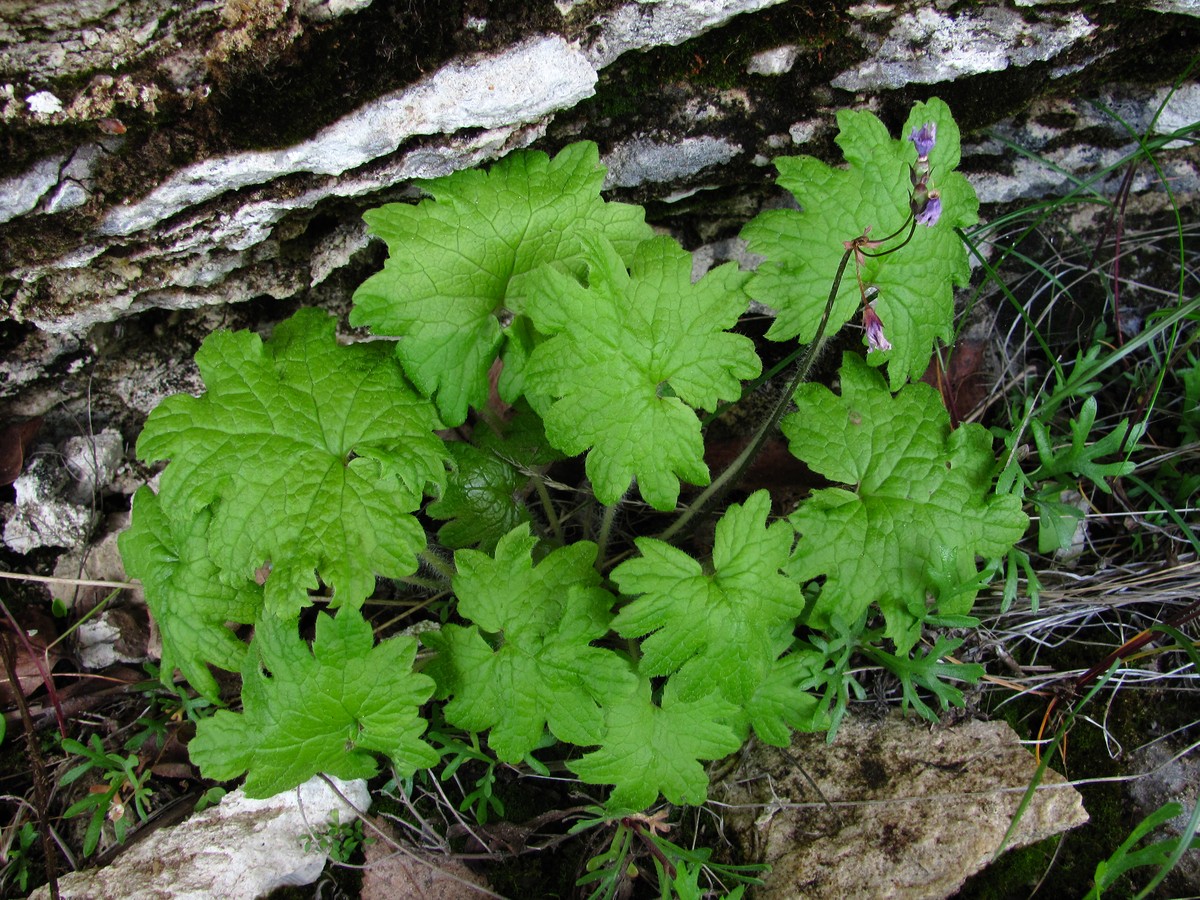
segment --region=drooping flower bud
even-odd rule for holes
[[[873,303],[863,306],[863,326],[865,330],[869,349],[882,351],[891,350],[892,346],[885,336],[883,323],[875,311]]]
[[[936,224],[940,217],[942,210],[942,204],[940,198],[940,194],[936,191],[930,191],[924,206],[916,215],[916,223],[931,227]]]
[[[936,122],[929,122],[912,131],[909,138],[916,146],[919,162],[927,161],[928,157],[936,142]]]

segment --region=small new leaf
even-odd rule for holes
[[[244,789],[248,797],[264,798],[294,787],[322,772],[344,779],[369,778],[378,771],[375,753],[388,756],[404,776],[437,763],[440,754],[419,738],[426,726],[417,709],[432,695],[434,680],[411,670],[417,643],[410,637],[393,637],[373,646],[372,628],[357,609],[345,606],[334,616],[319,614],[312,649],[295,633],[295,623],[268,616],[259,625],[243,670],[243,713],[222,710],[198,723],[196,736],[189,744],[190,755],[206,777],[224,782],[248,771]]]
[[[892,139],[882,122],[869,111],[839,111],[837,142],[850,166],[837,170],[810,156],[776,159],[780,185],[795,195],[803,210],[772,210],[757,216],[742,232],[752,252],[766,256],[747,288],[749,294],[780,313],[766,336],[774,340],[813,341],[848,241],[861,237],[869,226],[869,239],[880,239],[901,231],[872,254],[899,244],[908,233],[911,185],[908,174],[917,152],[911,141]],[[895,253],[866,257],[860,274],[863,285],[879,289],[874,309],[884,324],[892,349],[879,357],[888,360],[890,383],[894,391],[910,377],[918,379],[928,365],[934,339],[951,340],[953,313],[953,286],[966,284],[970,274],[966,251],[954,230],[977,221],[978,199],[963,175],[953,171],[960,158],[959,131],[945,103],[935,99],[916,104],[901,133],[906,137],[926,123],[935,123],[937,140],[929,156],[930,186],[940,192],[942,212],[935,226],[916,225],[909,243]],[[852,261],[840,285],[827,328],[827,336],[855,317],[863,302]]]
[[[444,547],[456,548],[475,547],[486,552],[492,550],[503,535],[521,523],[529,520],[528,509],[515,495],[529,479],[504,459],[493,453],[463,442],[455,442],[448,445],[453,462],[445,490],[440,499],[427,505],[426,512],[433,518],[448,521],[438,529],[438,540]]]
[[[714,409],[720,401],[740,397],[740,380],[755,377],[762,367],[748,337],[727,333],[747,307],[742,287],[747,277],[732,263],[720,266],[693,285],[690,255],[667,237],[654,238],[637,246],[630,269],[605,237],[589,236],[583,240],[588,268],[587,286],[560,270],[545,266],[529,277],[527,307],[537,330],[553,336],[533,350],[526,372],[526,390],[535,408],[544,414],[547,438],[554,447],[572,456],[590,448],[585,468],[602,503],[615,504],[636,477],[642,497],[657,510],[671,510],[678,499],[680,479],[699,485],[708,484],[699,420],[692,408]]]
[[[885,613],[887,634],[904,654],[916,643],[919,619],[912,610],[925,610],[929,599],[929,572],[943,554],[957,554],[958,566],[974,568],[974,557],[1001,558],[1023,534],[1029,522],[1017,497],[993,495],[991,474],[995,463],[988,431],[972,423],[953,430],[938,394],[926,384],[911,384],[893,398],[881,375],[853,354],[845,354],[840,372],[841,397],[819,384],[803,384],[794,397],[802,412],[786,417],[782,425],[792,453],[824,477],[846,486],[819,489],[789,518],[800,537],[787,571],[800,582],[827,576],[807,624],[827,630],[835,610],[852,622],[873,602]],[[963,591],[937,610],[944,615],[962,615],[969,612],[977,591]]]
[[[947,682],[956,681],[976,684],[985,672],[979,664],[965,664],[940,661],[955,652],[962,644],[962,640],[938,636],[935,645],[926,652],[910,656],[906,654],[895,655],[873,648],[864,648],[871,659],[884,666],[900,679],[903,691],[902,708],[906,711],[910,705],[923,717],[936,724],[939,720],[938,714],[923,702],[918,692],[918,686],[927,689],[937,697],[943,712],[953,706],[961,708],[966,704],[962,692]]]
[[[494,556],[471,550],[459,550],[454,557],[458,572],[454,580],[460,614],[476,623],[468,628],[448,624],[440,634],[429,634],[423,639],[440,653],[430,670],[439,681],[440,693],[454,696],[444,709],[447,722],[476,733],[490,728],[489,744],[501,760],[516,763],[537,746],[547,725],[558,739],[585,746],[598,743],[604,726],[603,703],[632,690],[637,681],[627,660],[616,652],[590,645],[609,632],[613,596],[599,586],[600,577],[593,567],[597,546],[586,541],[555,550],[535,567],[530,556],[536,542],[524,524],[499,540]]]
[[[229,585],[221,580],[216,565],[209,559],[207,533],[212,513],[203,509],[191,518],[176,520],[168,519],[152,489],[144,486],[133,496],[133,525],[119,536],[118,544],[128,576],[141,580],[147,603],[162,638],[161,672],[164,680],[171,683],[176,666],[195,689],[212,701],[219,697],[219,688],[207,666],[211,664],[229,671],[240,671],[247,647],[230,629],[227,623],[253,624],[263,606],[263,589],[251,580]]]
[[[1112,493],[1106,478],[1126,475],[1135,470],[1136,464],[1128,460],[1106,463],[1096,461],[1105,456],[1120,452],[1129,428],[1129,420],[1122,420],[1107,435],[1091,444],[1087,444],[1097,415],[1097,403],[1094,397],[1087,397],[1077,418],[1070,421],[1071,439],[1070,446],[1057,451],[1052,445],[1044,425],[1036,418],[1031,419],[1029,424],[1039,453],[1040,467],[1028,477],[1034,482],[1057,478],[1067,474],[1085,477],[1104,493]]]
[[[447,445],[454,462],[441,498],[427,506],[426,512],[434,518],[450,520],[438,530],[439,543],[454,549],[473,547],[490,553],[502,537],[519,524],[529,520],[529,512],[520,494],[537,470],[563,457],[548,444],[540,419],[523,399],[513,406],[499,433],[487,424],[480,423],[474,430],[471,445],[457,441]]]
[[[659,706],[652,702],[649,678],[642,678],[638,688],[607,707],[607,724],[601,748],[566,764],[586,783],[616,785],[607,803],[608,811],[641,811],[655,803],[660,793],[672,804],[700,805],[707,799],[708,777],[699,761],[722,758],[742,746],[742,738],[731,724],[743,721],[740,711],[715,691],[693,701],[680,700],[669,679]]]
[[[250,332],[217,332],[205,340],[196,358],[208,392],[198,398],[180,394],[170,397],[152,412],[136,447],[146,461],[171,459],[161,479],[160,502],[170,519],[187,519],[210,507],[213,515],[207,534],[209,553],[233,584],[249,580],[269,561],[265,597],[267,610],[286,617],[306,602],[306,590],[315,586],[314,569],[334,588],[336,603],[358,604],[373,590],[375,576],[402,577],[416,570],[416,554],[425,547],[424,531],[410,513],[420,505],[424,489],[444,483],[446,452],[433,430],[438,424],[431,403],[412,392],[388,346],[377,343],[342,346],[336,342],[334,319],[319,310],[305,309],[278,326],[268,344]]]
[[[365,281],[355,293],[351,323],[369,326],[375,334],[401,336],[397,352],[410,379],[427,396],[435,397],[442,419],[452,427],[464,422],[468,406],[483,408],[489,394],[488,372],[506,340],[499,317],[506,312],[521,313],[519,277],[548,262],[578,265],[580,234],[604,233],[625,256],[651,233],[640,207],[603,201],[599,194],[605,174],[595,143],[581,142],[566,147],[552,159],[539,152],[514,152],[487,171],[469,170],[417,184],[432,196],[416,205],[392,203],[364,215],[371,232],[388,242],[389,257],[383,270]],[[519,369],[520,360],[512,359],[510,368]],[[513,346],[520,355],[528,348]]]
[[[612,627],[623,637],[650,635],[643,640],[639,672],[655,677],[680,672],[672,681],[682,699],[693,699],[717,687],[726,699],[741,705],[750,699],[777,657],[774,637],[781,627],[790,627],[806,605],[800,587],[779,571],[787,562],[795,534],[785,521],[766,526],[772,498],[764,489],[752,494],[743,505],[732,504],[717,525],[711,573],[706,573],[694,558],[655,538],[638,538],[636,543],[641,555],[614,568],[612,577],[624,595],[640,595],[620,611]]]

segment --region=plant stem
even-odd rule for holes
[[[550,527],[554,534],[557,543],[561,546],[566,543],[561,521],[556,511],[545,482],[545,478],[540,474],[534,474],[531,479]]]
[[[33,784],[36,803],[36,812],[51,900],[58,900],[60,894],[57,880],[58,866],[54,843],[51,837],[48,779],[46,768],[39,746],[35,727],[18,678],[13,657],[13,645],[0,637],[0,655],[6,676],[13,690],[14,698],[20,712],[25,732],[26,747],[33,769]]]
[[[451,581],[455,573],[452,566],[428,548],[427,548],[420,553],[420,559],[438,574],[447,583]]]
[[[6,619],[14,635],[24,648],[28,658],[37,670],[53,707],[60,733],[64,738],[67,734],[66,721],[58,694],[47,664],[48,658],[45,652],[39,654],[33,647],[25,630],[19,625],[6,604],[0,598],[0,611]],[[19,683],[14,676],[10,682],[15,694],[22,692]],[[5,647],[9,646],[7,642],[0,638]]]
[[[841,259],[817,331],[808,346],[785,390],[781,393],[772,410],[764,419],[752,439],[739,455],[693,502],[676,521],[658,536],[659,540],[668,541],[679,532],[700,512],[714,503],[735,485],[778,425],[797,387],[807,379],[825,340],[825,331],[848,263],[855,249],[848,246]]]
[[[618,503],[603,506],[600,530],[597,541],[598,548],[595,565],[597,571],[603,574],[607,551]]]

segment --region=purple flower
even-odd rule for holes
[[[889,351],[893,347],[884,335],[883,323],[870,304],[863,307],[863,325],[866,332],[869,350]]]
[[[919,160],[926,161],[936,141],[936,122],[929,122],[911,132],[909,139],[915,144]]]
[[[942,210],[942,206],[939,193],[931,192],[930,193],[924,207],[916,216],[916,222],[922,225],[931,227],[936,224],[940,217]]]

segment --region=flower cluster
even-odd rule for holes
[[[913,129],[909,136],[917,151],[917,163],[909,168],[913,192],[910,197],[911,217],[903,228],[915,228],[915,224],[931,227],[939,220],[942,210],[941,194],[929,185],[931,169],[929,157],[936,144],[937,132],[936,122],[931,121]],[[875,302],[863,287],[860,276],[860,290],[863,296],[862,323],[869,351],[887,351],[893,348],[884,333],[884,325],[875,308]],[[843,245],[855,255],[856,269],[860,269],[865,263],[865,257],[894,252],[904,246],[912,236],[912,231],[899,246],[876,253],[868,253],[866,248],[876,250],[889,237],[879,241],[869,240],[869,226],[860,237]]]
[[[911,132],[909,139],[915,145],[918,155],[917,165],[911,167],[910,174],[913,190],[910,206],[917,223],[929,227],[935,225],[941,214],[942,206],[939,192],[929,187],[928,182],[930,174],[929,155],[936,143],[936,122],[928,122]]]

